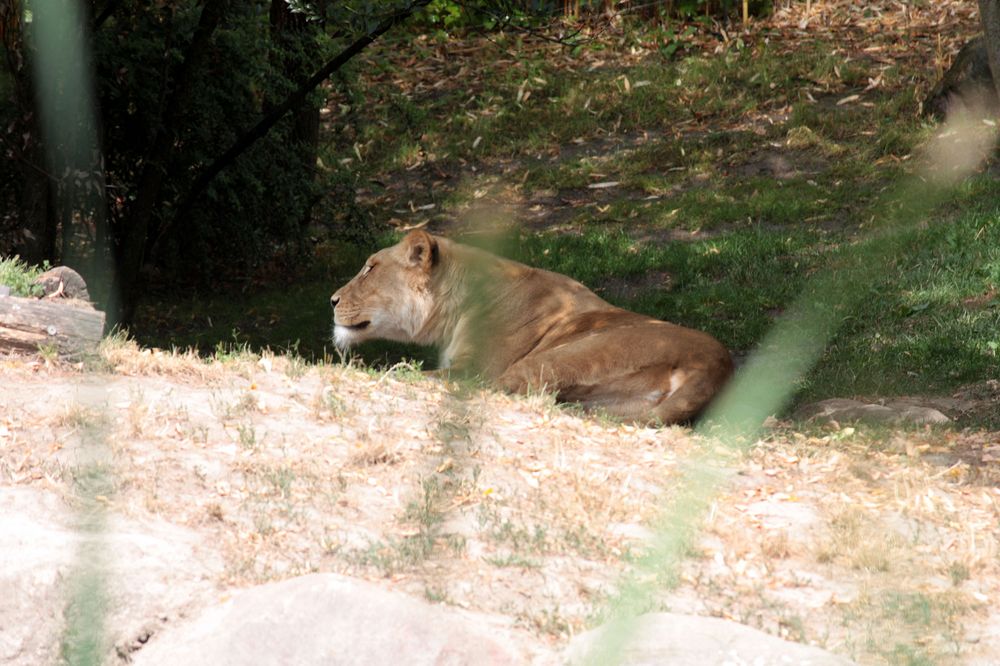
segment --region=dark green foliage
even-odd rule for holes
[[[118,289],[99,289],[97,296],[114,320],[130,321],[150,269],[165,281],[208,284],[229,276],[242,275],[277,256],[286,261],[300,259],[308,248],[314,207],[321,201],[327,204],[321,211],[344,207],[348,224],[366,222],[353,209],[354,179],[343,171],[319,163],[320,108],[329,92],[317,86],[379,35],[428,1],[308,3],[295,0],[177,0],[155,3],[129,0],[85,6],[76,34],[83,35],[86,54],[71,53],[69,61],[89,56],[95,75],[98,137],[81,119],[91,107],[82,95],[69,93],[65,81],[87,78],[30,66],[48,52],[62,53],[38,26],[59,26],[59,21],[22,11],[17,2],[0,8],[7,59],[0,78],[2,137],[7,159],[0,169],[0,201],[4,206],[1,251],[18,252],[33,262],[73,263],[92,281],[116,275]],[[72,129],[42,132],[33,118],[51,119],[58,108]],[[38,85],[52,92],[45,97],[31,94]],[[340,70],[337,82],[349,81],[351,74]]]
[[[620,2],[616,0],[490,0],[486,2],[470,2],[451,0],[432,0],[422,12],[420,18],[422,24],[447,30],[475,28],[488,29],[504,28],[510,25],[525,27],[553,17],[587,17],[617,14],[648,20],[666,21],[673,19],[690,20],[694,19],[705,20],[710,18],[733,19],[742,15],[742,0],[646,0],[638,2]],[[749,0],[748,9],[749,16],[763,16],[771,12],[773,0]],[[667,49],[671,55],[674,49]]]
[[[190,96],[174,131],[175,147],[166,164],[167,177],[152,228],[170,230],[157,246],[153,235],[148,249],[157,251],[151,258],[169,273],[203,278],[241,271],[271,256],[276,245],[300,242],[302,226],[323,182],[315,178],[314,166],[303,161],[304,148],[294,135],[293,118],[289,117],[230,167],[220,174],[184,219],[172,219],[191,184],[191,175],[211,161],[257,120],[265,107],[284,98],[293,86],[280,67],[288,52],[302,45],[268,39],[267,3],[232,3],[213,41],[207,67],[197,73]],[[108,184],[125,193],[123,212],[127,212],[130,194],[135,188],[147,149],[161,127],[162,100],[172,84],[171,73],[183,60],[200,12],[193,3],[157,11],[138,3],[119,10],[95,38],[95,61],[98,65],[100,101],[104,120]],[[315,61],[322,61],[323,51],[317,48]],[[316,45],[315,34],[308,41]]]
[[[19,191],[20,175],[14,152],[10,146],[15,141],[17,126],[15,122],[17,115],[16,105],[2,102],[13,98],[13,78],[6,69],[0,69],[0,153],[3,157],[0,161],[0,255],[8,255],[12,253],[15,235],[17,231],[18,216],[15,212],[20,208]]]

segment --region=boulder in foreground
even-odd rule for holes
[[[790,642],[735,622],[718,618],[666,613],[652,613],[640,617],[619,662],[623,666],[655,665],[664,666],[732,666],[745,664],[757,666],[850,666],[853,662],[818,648]],[[603,637],[605,628],[601,627],[579,635],[572,640],[566,651],[567,661],[572,664],[600,663],[592,660],[595,655],[590,652]]]
[[[295,664],[299,666],[334,666],[340,664],[445,664],[496,665],[533,663],[532,655],[521,647],[505,623],[488,616],[437,606],[401,593],[390,592],[375,585],[334,574],[312,574],[237,592],[230,600],[210,608],[185,623],[163,631],[132,657],[135,666],[230,666],[258,664]]]

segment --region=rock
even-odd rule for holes
[[[487,616],[435,605],[361,581],[334,574],[313,574],[239,591],[233,597],[156,636],[132,657],[135,666],[228,666],[262,664],[293,664],[300,666],[350,664],[383,665],[456,664],[485,665],[537,663],[540,653],[527,651],[506,622]]]
[[[0,586],[4,590],[0,603],[0,664],[26,664],[55,663],[58,652],[58,639],[62,626],[63,591],[59,580],[68,570],[77,538],[46,517],[65,514],[65,509],[55,494],[23,489],[2,489],[0,495]]]
[[[793,529],[805,535],[813,526],[820,522],[820,518],[814,508],[807,504],[793,502],[765,500],[761,500],[750,504],[746,507],[746,513],[761,521],[769,529]]]
[[[91,300],[85,282],[80,274],[67,266],[57,266],[43,273],[35,279],[34,284],[40,286],[44,292],[43,297],[51,298],[62,297],[86,301]]]
[[[637,628],[630,638],[618,663],[627,666],[849,666],[852,662],[818,648],[787,641],[746,626],[725,619],[668,613],[652,613],[639,617]],[[591,651],[603,639],[604,626],[578,635],[571,641],[564,654],[569,664],[584,664],[592,656]]]
[[[887,403],[887,407],[895,410],[899,416],[900,422],[916,424],[945,424],[951,422],[950,418],[937,409],[927,406],[905,402],[894,402]]]
[[[856,400],[840,399],[829,399],[806,405],[796,411],[795,417],[801,420],[847,422],[863,422],[872,424],[905,425],[945,424],[952,420],[934,407],[922,405],[911,399],[902,399],[889,401],[885,404],[864,403]]]
[[[21,487],[0,488],[0,623],[0,665],[57,663],[64,624],[68,579],[73,576],[78,548],[89,537],[71,528],[74,516],[56,493]],[[100,543],[107,560],[108,573],[106,577],[108,605],[106,658],[116,652],[127,654],[138,638],[158,629],[164,619],[174,618],[193,603],[213,597],[216,589],[212,581],[222,570],[221,560],[214,552],[205,550],[192,532],[157,521],[142,523],[111,516]]]

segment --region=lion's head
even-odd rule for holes
[[[332,295],[331,304],[334,309],[334,341],[338,347],[343,348],[372,339],[386,339],[404,342],[420,342],[419,336],[432,312],[434,300],[429,288],[432,271],[440,259],[437,240],[425,231],[417,230],[408,234],[400,243],[380,251],[369,257],[361,271],[348,283]]]

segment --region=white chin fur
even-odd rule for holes
[[[334,342],[337,347],[341,349],[345,349],[350,347],[358,341],[358,337],[355,331],[343,326],[335,325],[334,327],[333,336]]]

